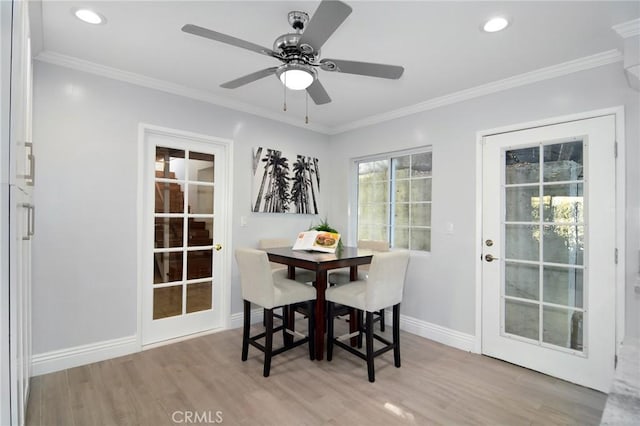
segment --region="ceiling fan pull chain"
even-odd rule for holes
[[[307,124],[309,123],[308,112],[308,92],[305,91],[305,101],[306,99],[305,106],[305,124]]]
[[[285,73],[284,80],[285,80],[284,83],[283,87],[284,93],[284,104],[283,111],[287,112],[286,99],[286,75]]]

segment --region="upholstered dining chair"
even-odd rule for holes
[[[328,315],[327,360],[332,361],[333,350],[334,344],[367,361],[368,377],[370,382],[375,382],[374,358],[390,350],[394,351],[394,364],[398,369],[401,365],[400,354],[399,327],[400,305],[402,300],[405,277],[409,258],[409,251],[394,251],[374,254],[368,274],[365,279],[334,286],[326,290],[325,296],[328,303]],[[360,338],[364,331],[366,351],[364,354],[341,341],[344,336],[334,338],[335,303],[353,308],[365,312],[365,320],[364,325],[360,324],[358,332]],[[373,313],[388,307],[393,307],[392,342],[374,333],[373,326]],[[374,338],[386,345],[374,352],[373,347]]]
[[[258,243],[258,248],[261,250],[266,250],[270,248],[285,247],[292,247],[292,244],[290,240],[282,238],[272,238],[268,239],[260,239]],[[315,273],[311,271],[300,268],[295,268],[295,280],[304,283],[315,282]],[[286,273],[287,267],[284,265],[273,262],[270,262],[271,268],[275,270],[278,269],[284,269]]]
[[[388,241],[382,240],[358,240],[357,244],[357,248],[370,250],[373,252],[389,252],[389,245]],[[349,268],[344,268],[333,271],[331,271],[328,277],[329,285],[344,284],[350,282],[350,273]],[[376,313],[374,321],[380,321],[380,329],[383,333],[385,330],[385,310],[383,309]],[[366,279],[370,266],[371,265],[362,265],[358,267],[358,280],[362,280]]]
[[[289,330],[288,317],[288,309],[299,304],[306,304],[308,312],[313,313],[316,294],[315,289],[311,286],[286,278],[286,270],[272,270],[267,255],[264,251],[253,249],[236,249],[235,256],[239,268],[242,294],[244,306],[244,320],[242,350],[242,361],[246,361],[248,357],[248,350],[249,344],[264,352],[264,361],[263,374],[265,378],[269,376],[272,357],[293,348],[308,342],[309,346],[309,355],[311,360],[315,359],[314,336],[314,319],[312,314],[308,316],[308,335],[296,341],[286,338],[286,334],[299,334]],[[250,337],[251,315],[251,302],[264,308],[265,316],[265,331]],[[282,326],[274,328],[273,323],[273,309],[283,307]],[[282,330],[284,346],[273,351],[273,334]],[[265,339],[264,345],[257,342],[261,338]]]

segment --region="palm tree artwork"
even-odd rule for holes
[[[319,163],[317,158],[301,155],[285,155],[282,151],[263,147],[256,147],[253,153],[253,197],[252,212],[278,213],[318,214],[318,203],[320,184]],[[290,158],[296,159],[290,167]]]

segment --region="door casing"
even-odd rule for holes
[[[139,350],[147,349],[222,330],[229,328],[231,323],[230,314],[232,253],[231,249],[232,229],[232,201],[233,173],[229,172],[226,178],[226,189],[221,214],[224,218],[223,235],[221,240],[227,242],[226,246],[222,252],[222,261],[224,272],[220,275],[222,306],[222,323],[220,328],[212,331],[193,334],[143,346],[142,330],[143,326],[143,298],[144,276],[143,272],[144,248],[144,201],[145,141],[148,134],[155,134],[187,139],[191,139],[196,141],[215,144],[223,147],[226,152],[226,170],[233,171],[233,144],[232,140],[144,123],[140,123],[138,127],[138,162],[137,201],[136,205],[137,219],[137,324],[136,338]]]
[[[483,138],[492,135],[581,120],[608,115],[615,115],[615,134],[617,148],[616,171],[616,199],[615,212],[616,229],[615,242],[617,250],[616,279],[615,287],[616,295],[615,311],[616,325],[615,351],[617,355],[620,344],[624,338],[625,326],[625,234],[626,230],[625,213],[626,200],[625,135],[624,106],[609,108],[562,116],[554,117],[497,128],[478,131],[476,135],[476,198],[475,271],[476,295],[475,335],[474,352],[478,354],[482,353],[482,290],[483,218],[482,214],[483,192]]]

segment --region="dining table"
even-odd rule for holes
[[[350,281],[358,280],[358,266],[372,263],[373,251],[354,247],[341,246],[333,253],[303,250],[294,250],[290,247],[283,247],[266,249],[269,261],[288,266],[288,279],[295,279],[295,269],[299,268],[314,271],[316,276],[314,284],[316,291],[315,316],[315,360],[322,360],[324,356],[324,344],[326,320],[325,315],[325,293],[328,283],[327,279],[329,271],[336,269],[350,267]],[[350,333],[357,331],[357,323],[356,316],[352,315],[350,321]]]

